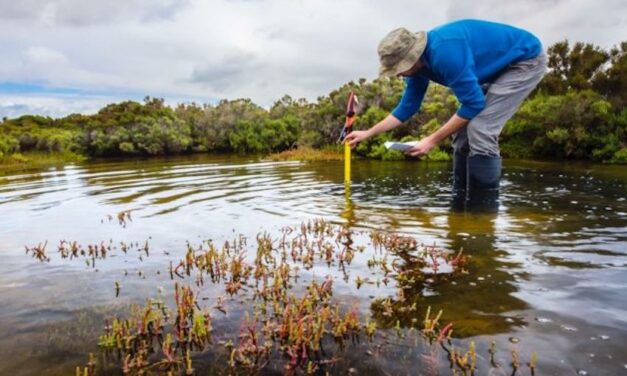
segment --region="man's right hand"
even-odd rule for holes
[[[345,138],[345,142],[348,142],[350,147],[355,148],[358,143],[370,137],[371,135],[369,131],[352,131],[352,132],[348,134]]]
[[[371,137],[390,130],[393,129],[402,124],[402,122],[392,115],[390,113],[387,117],[369,129],[364,131],[354,131],[348,134],[345,138],[345,142],[348,142],[351,148],[355,148],[358,143]]]

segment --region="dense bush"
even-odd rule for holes
[[[0,133],[0,157],[14,153],[19,151],[19,144],[18,140],[11,136]]]
[[[235,129],[229,134],[229,140],[232,150],[242,153],[250,152],[255,153],[265,153],[285,150],[294,146],[298,136],[298,121],[296,117],[292,115],[287,115],[281,119],[267,119],[255,122],[247,121],[237,121]]]
[[[610,160],[618,150],[620,150],[625,139],[625,111],[620,114],[615,114],[610,103],[604,99],[597,93],[588,90],[552,96],[537,95],[523,104],[516,115],[508,124],[502,134],[502,148],[505,155],[513,157],[549,157],[603,160]],[[621,117],[623,125],[619,126]]]
[[[192,143],[190,124],[185,122],[176,116],[174,110],[164,105],[162,99],[146,98],[144,105],[130,101],[109,105],[101,110],[88,121],[83,128],[84,132],[82,141],[88,154],[96,156],[107,156],[141,154],[146,155],[155,155],[176,154],[189,151]]]
[[[250,99],[238,99],[236,100],[222,100],[215,106],[207,105],[199,106],[195,104],[184,105],[179,105],[175,112],[177,117],[181,119],[191,127],[192,147],[194,151],[231,151],[230,134],[236,130],[238,122],[253,122],[257,123],[263,121],[265,114],[265,110],[252,102]]]
[[[81,132],[77,125],[68,123],[67,120],[61,119],[57,120],[47,117],[27,115],[16,119],[7,120],[0,124],[0,152],[4,154],[33,150],[45,152],[82,152],[82,147],[79,140]]]

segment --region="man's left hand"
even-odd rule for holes
[[[427,137],[422,139],[410,148],[406,150],[406,154],[408,154],[412,156],[417,157],[427,154],[437,145]]]

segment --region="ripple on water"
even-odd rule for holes
[[[544,335],[557,337],[545,350],[558,360],[560,351],[581,351],[570,358],[614,351],[614,370],[625,360],[612,346],[627,337],[627,330],[619,319],[626,309],[619,301],[626,281],[622,268],[627,262],[627,205],[625,201],[625,173],[618,171],[606,177],[570,170],[559,164],[521,165],[506,161],[500,212],[495,215],[452,213],[448,210],[450,189],[450,165],[355,161],[350,195],[346,193],[341,165],[327,163],[271,162],[229,157],[203,158],[91,163],[52,170],[43,170],[4,176],[0,180],[0,206],[9,216],[0,216],[0,252],[7,253],[17,261],[0,264],[0,278],[10,275],[25,279],[33,277],[15,270],[32,267],[32,260],[23,257],[23,245],[50,239],[84,237],[91,242],[104,238],[144,240],[150,235],[164,240],[159,251],[177,252],[186,240],[209,237],[229,237],[238,232],[254,235],[261,228],[298,224],[302,220],[323,216],[334,222],[348,224],[367,233],[372,229],[391,229],[417,236],[422,242],[459,250],[473,257],[473,265],[466,278],[446,289],[435,284],[428,290],[428,298],[445,308],[444,312],[462,318],[460,326],[474,324],[473,331],[464,335],[503,334],[503,341],[519,342],[543,349],[541,339]],[[6,297],[18,297],[20,289],[53,288],[59,284],[67,284],[67,272],[52,274],[41,268],[36,282],[0,279],[0,298],[5,306],[12,304]],[[126,229],[99,225],[104,216],[133,208],[134,223]],[[585,342],[592,336],[598,349],[574,349],[560,343]],[[534,318],[540,325],[528,325],[524,318]],[[83,265],[78,265],[72,271],[81,275]],[[593,172],[600,172],[606,166],[598,166]],[[550,325],[566,321],[570,325]],[[539,309],[550,300],[546,310]],[[77,284],[79,290],[88,283]]]

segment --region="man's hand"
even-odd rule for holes
[[[464,127],[470,122],[466,119],[454,114],[443,126],[428,136],[419,141],[416,145],[406,150],[406,154],[413,156],[418,156],[425,155],[431,151],[439,142],[455,133]]]
[[[405,151],[405,153],[415,157],[417,157],[428,154],[436,145],[436,143],[432,141],[429,137],[425,137],[410,148]]]
[[[378,134],[391,130],[402,124],[402,122],[392,115],[390,113],[387,117],[369,129],[364,131],[354,131],[348,134],[345,138],[345,142],[347,142],[351,148],[355,148],[358,143]]]
[[[352,131],[352,132],[348,134],[345,138],[345,142],[348,142],[350,147],[353,148],[360,142],[367,139],[367,138],[371,137],[371,135],[369,131]]]

